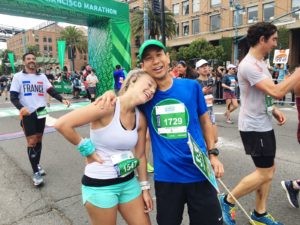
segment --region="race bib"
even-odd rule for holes
[[[42,119],[47,117],[48,113],[45,107],[44,109],[37,111],[36,110],[37,117],[38,119]]]
[[[265,97],[265,102],[266,110],[268,114],[268,115],[272,116],[273,107],[274,103],[273,102],[273,98],[271,96],[267,95]]]
[[[153,109],[152,114],[152,123],[154,128],[159,135],[166,138],[172,139],[187,138],[188,114],[185,105],[177,100],[173,99],[168,99],[158,103]]]
[[[213,106],[213,99],[214,99],[212,94],[209,94],[204,96],[206,103],[207,107],[209,107]]]
[[[111,159],[114,165],[114,167],[117,173],[118,177],[124,177],[128,175],[133,172],[135,168],[139,165],[139,160],[135,158],[134,157],[131,151],[125,151],[125,152],[118,154],[113,155],[112,154]]]

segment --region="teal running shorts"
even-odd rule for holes
[[[88,202],[97,207],[102,208],[111,208],[119,204],[130,202],[132,200],[138,197],[141,193],[142,192],[139,183],[136,178],[137,177],[135,177],[130,180],[122,183],[113,185],[98,187],[93,187],[82,185],[82,195],[83,203],[85,206],[86,202]]]

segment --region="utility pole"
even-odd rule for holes
[[[148,26],[149,28],[148,21],[148,0],[144,0],[144,41],[148,40]]]
[[[23,28],[22,33],[22,40],[23,54],[25,54],[27,50],[26,45],[26,32]]]
[[[161,0],[161,28],[162,38],[162,42],[165,46],[166,45],[166,41],[165,30],[165,7],[164,0]]]
[[[239,43],[238,38],[238,34],[239,18],[239,14],[244,13],[245,11],[244,7],[241,7],[241,6],[238,1],[239,0],[230,0],[230,9],[233,10],[234,10],[234,64],[237,65],[238,63],[238,45]]]

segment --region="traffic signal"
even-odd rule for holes
[[[152,0],[152,9],[153,13],[157,15],[161,13],[160,0]]]

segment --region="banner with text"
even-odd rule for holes
[[[276,49],[274,52],[274,56],[273,63],[276,64],[286,64],[288,61],[289,53],[289,49],[284,49],[280,50]]]

